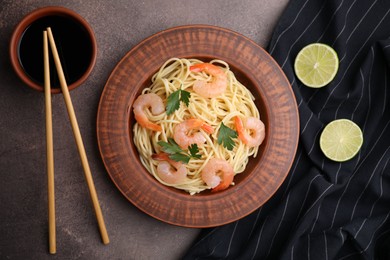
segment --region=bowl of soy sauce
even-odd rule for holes
[[[86,20],[72,10],[62,7],[50,6],[35,10],[24,17],[16,27],[12,35],[10,43],[10,55],[11,63],[16,73],[22,81],[35,90],[44,92],[43,51],[43,31],[50,27],[54,37],[64,73],[69,90],[76,88],[84,82],[91,73],[96,61],[97,51],[96,39],[93,30]],[[51,83],[51,94],[60,93],[61,90],[53,58],[49,50],[50,75]]]

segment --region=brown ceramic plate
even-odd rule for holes
[[[298,141],[299,127],[298,111],[294,95],[287,79],[281,69],[268,53],[248,38],[227,29],[204,25],[192,25],[169,29],[153,35],[140,43],[127,53],[114,69],[105,86],[98,109],[97,124],[98,142],[103,161],[112,180],[125,197],[141,210],[153,217],[168,223],[189,227],[213,227],[237,220],[249,214],[264,204],[276,191],[287,176],[295,155]],[[132,128],[135,120],[131,108],[134,100],[140,93],[142,89],[150,84],[151,76],[171,57],[198,58],[206,61],[217,58],[226,61],[239,80],[250,89],[256,99],[256,103],[266,127],[266,137],[256,158],[251,158],[245,171],[235,177],[235,185],[223,191],[214,193],[206,191],[192,196],[185,192],[162,185],[142,166],[136,149],[134,145]]]

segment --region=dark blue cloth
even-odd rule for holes
[[[288,5],[274,31],[268,50],[282,68],[290,82],[296,97],[300,115],[300,140],[296,157],[286,180],[274,196],[261,208],[252,214],[236,222],[219,227],[203,230],[200,237],[186,255],[184,259],[374,259],[390,259],[390,75],[389,71],[390,59],[390,1],[380,0],[369,1],[363,0],[292,0]],[[334,80],[325,88],[315,89],[306,87],[296,78],[293,67],[296,55],[304,46],[315,42],[320,42],[332,46],[338,54],[340,61],[339,70]],[[339,118],[347,118],[358,124],[363,131],[364,142],[359,154],[349,161],[340,163],[331,161],[324,156],[319,147],[319,137],[325,125],[331,121]]]

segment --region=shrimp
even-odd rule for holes
[[[190,71],[197,72],[205,71],[207,73],[211,74],[215,78],[213,82],[208,82],[204,80],[197,80],[194,84],[193,88],[194,92],[205,98],[212,98],[218,96],[223,93],[224,93],[227,87],[227,76],[221,68],[210,63],[200,63],[190,67]]]
[[[255,147],[260,145],[263,141],[265,137],[265,128],[264,124],[260,119],[253,117],[247,117],[242,121],[240,117],[236,115],[235,120],[235,125],[238,133],[238,137],[242,142],[246,144],[250,147]],[[249,129],[251,130],[251,134],[245,131],[245,129]]]
[[[162,131],[162,127],[161,126],[151,122],[147,117],[144,110],[150,107],[153,115],[157,115],[163,113],[165,110],[164,104],[161,98],[157,94],[151,93],[147,93],[149,94],[143,94],[141,95],[134,101],[133,108],[134,113],[136,121],[143,127],[150,129],[154,131]]]
[[[169,184],[176,184],[182,182],[187,179],[187,170],[184,164],[180,162],[177,162],[169,158],[169,155],[166,153],[160,153],[158,154],[154,154],[153,153],[152,158],[159,161],[157,168],[157,174],[160,178],[160,179]]]
[[[204,182],[210,187],[211,187],[213,192],[223,190],[229,187],[233,181],[234,173],[233,167],[225,160],[223,159],[211,158],[207,163],[203,169],[201,173],[201,177]]]
[[[214,132],[214,130],[210,125],[206,124],[203,120],[197,119],[188,119],[175,126],[174,130],[174,134],[173,137],[175,141],[182,149],[186,149],[192,144],[202,145],[202,144],[206,142],[206,138],[199,132],[193,133],[194,134],[189,134],[190,131],[193,130],[203,129],[206,133],[210,134]]]

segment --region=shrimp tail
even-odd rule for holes
[[[201,173],[202,180],[211,188],[213,192],[221,191],[226,189],[232,184],[234,176],[234,171],[232,166],[226,161],[222,159],[213,158],[207,162]]]
[[[192,118],[187,120],[189,127],[193,129],[199,128],[203,129],[206,133],[211,134],[214,132],[214,128],[208,124],[201,120],[200,119]]]
[[[142,116],[136,115],[135,114],[135,118],[140,125],[151,130],[160,132],[162,131],[162,127],[159,125],[151,122],[142,118]]]
[[[230,183],[228,182],[222,182],[211,190],[211,192],[216,192],[221,191],[226,189],[230,186],[232,181]]]
[[[206,133],[211,134],[214,132],[214,128],[211,126],[205,123],[203,125],[202,123],[201,129],[203,129]]]
[[[239,116],[235,116],[234,121],[235,119],[235,126],[237,130],[238,134],[238,138],[244,143],[247,144],[248,142],[248,141],[245,135],[244,134],[244,126],[242,120]]]
[[[160,132],[162,131],[162,127],[159,125],[152,123],[148,124],[147,123],[147,128],[148,128],[154,131]]]
[[[201,65],[204,63],[199,63],[201,64],[198,64],[190,66],[190,71],[195,72],[201,72],[203,69],[204,65]]]
[[[151,155],[152,159],[160,161],[166,161],[170,160],[169,156],[170,155],[164,152],[160,152],[162,153],[153,154]]]

